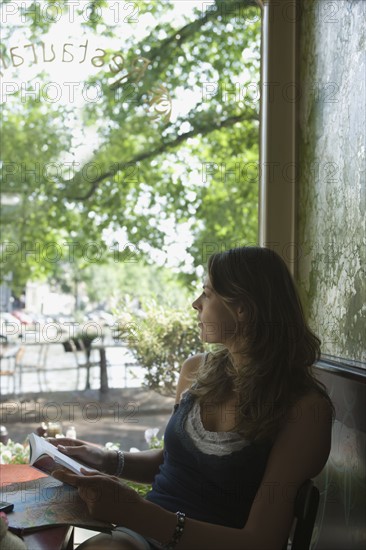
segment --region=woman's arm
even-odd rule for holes
[[[176,403],[179,403],[183,392],[188,389],[189,389],[202,362],[204,360],[205,354],[198,354],[188,358],[183,364],[180,373],[177,385],[176,394]]]
[[[215,550],[226,548],[233,550],[280,550],[287,539],[293,519],[293,510],[296,493],[304,481],[317,475],[325,465],[330,451],[331,439],[332,413],[329,403],[322,397],[317,394],[311,394],[301,399],[291,410],[286,423],[277,438],[271,451],[263,479],[255,499],[248,519],[243,529],[234,529],[205,523],[188,518],[181,541],[176,549],[189,550],[196,548],[208,548]],[[140,504],[141,511],[134,517],[130,515],[128,527],[136,530],[163,543],[167,543],[172,535],[175,523],[175,515],[168,512],[149,502],[144,502]]]
[[[102,472],[112,475],[116,473],[118,462],[117,451],[106,449],[94,444],[90,444],[81,440],[73,440],[65,438],[55,439],[51,437],[48,441],[57,447],[61,452],[90,467]],[[122,477],[129,480],[144,483],[151,483],[158,472],[159,467],[163,460],[163,452],[160,448],[136,453],[124,452],[125,459]]]
[[[128,452],[124,453],[125,458],[123,470],[121,476],[124,479],[141,483],[152,483],[159,470],[159,466],[163,463],[163,449],[153,449],[150,450],[132,453]],[[114,471],[107,472],[113,475],[116,470],[116,462],[114,462]]]
[[[75,440],[64,438],[57,439],[51,438],[48,440],[54,445],[58,447],[60,451],[91,467],[108,474],[114,475],[117,469],[118,461],[116,451],[108,450],[81,440]],[[124,465],[122,476],[124,479],[142,483],[152,483],[163,461],[163,451],[159,449],[155,449],[136,453],[124,452]],[[189,358],[183,363],[177,386],[176,397],[176,402],[179,403],[181,394],[191,385],[192,379],[202,360],[203,355],[201,354]]]
[[[303,398],[292,408],[285,424],[274,442],[263,478],[244,528],[236,529],[207,523],[187,518],[183,534],[176,550],[191,550],[195,548],[210,548],[210,550],[221,550],[226,547],[232,550],[281,550],[287,538],[293,518],[294,499],[299,488],[306,479],[316,476],[324,467],[330,451],[332,419],[332,412],[329,403],[320,395],[313,393]],[[57,477],[78,487],[81,495],[87,503],[91,514],[98,519],[102,519],[127,527],[166,545],[172,538],[176,524],[176,515],[140,497],[131,489],[115,478],[99,475],[76,476],[70,472],[56,470]]]

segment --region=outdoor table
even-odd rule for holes
[[[123,348],[127,347],[121,342],[103,342],[99,344],[92,344],[91,349],[99,350],[100,362],[100,392],[101,396],[107,394],[109,389],[108,381],[107,362],[106,349],[116,347]]]
[[[27,548],[34,550],[73,550],[73,540],[74,528],[71,526],[57,526],[44,529],[28,534],[22,536]],[[0,466],[0,482],[2,487],[10,484],[35,480],[46,476],[43,473],[28,465],[20,464],[8,464]]]
[[[100,361],[100,394],[104,394],[108,393],[109,388],[108,383],[107,362],[106,353],[106,347],[110,347],[103,344],[96,344],[98,345],[93,344],[90,349],[95,349],[99,351]]]

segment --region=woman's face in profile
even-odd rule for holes
[[[206,277],[203,286],[203,291],[191,305],[197,311],[198,315],[200,334],[202,341],[209,343],[216,343],[225,345],[229,345],[235,337],[237,329],[237,322],[234,311],[231,311],[218,294],[214,290],[208,277]]]

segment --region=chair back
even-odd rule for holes
[[[25,347],[23,346],[21,346],[18,350],[17,352],[15,362],[16,360],[16,365],[18,368],[21,364],[22,363],[25,352]]]
[[[10,389],[10,379],[12,382],[12,391],[15,395],[16,389],[16,380],[18,359],[19,355],[23,353],[22,349],[24,348],[12,345],[8,346],[5,342],[2,347],[1,352],[0,377],[7,377],[7,387],[6,385],[7,393]],[[4,387],[1,381],[1,390],[3,391]]]
[[[76,363],[77,367],[83,367],[87,366],[86,362],[86,358],[85,351],[80,347],[79,340],[77,344],[76,341],[72,339],[71,338],[69,342],[68,343],[75,358]]]
[[[312,480],[307,479],[299,489],[296,496],[294,509],[295,523],[294,528],[290,537],[283,550],[309,550],[313,531],[319,504],[319,491],[314,485]]]

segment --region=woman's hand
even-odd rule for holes
[[[135,520],[138,507],[144,501],[136,492],[115,476],[111,476],[97,472],[89,472],[83,471],[84,475],[78,475],[68,470],[62,468],[53,472],[52,476],[61,481],[77,487],[79,495],[86,504],[89,512],[93,518],[117,524],[129,524],[128,517],[133,513]]]
[[[108,450],[91,444],[88,444],[81,440],[65,438],[48,438],[47,440],[52,444],[57,447],[59,451],[83,463],[84,464],[101,471],[108,473],[115,473],[117,466],[117,455],[115,451]]]

